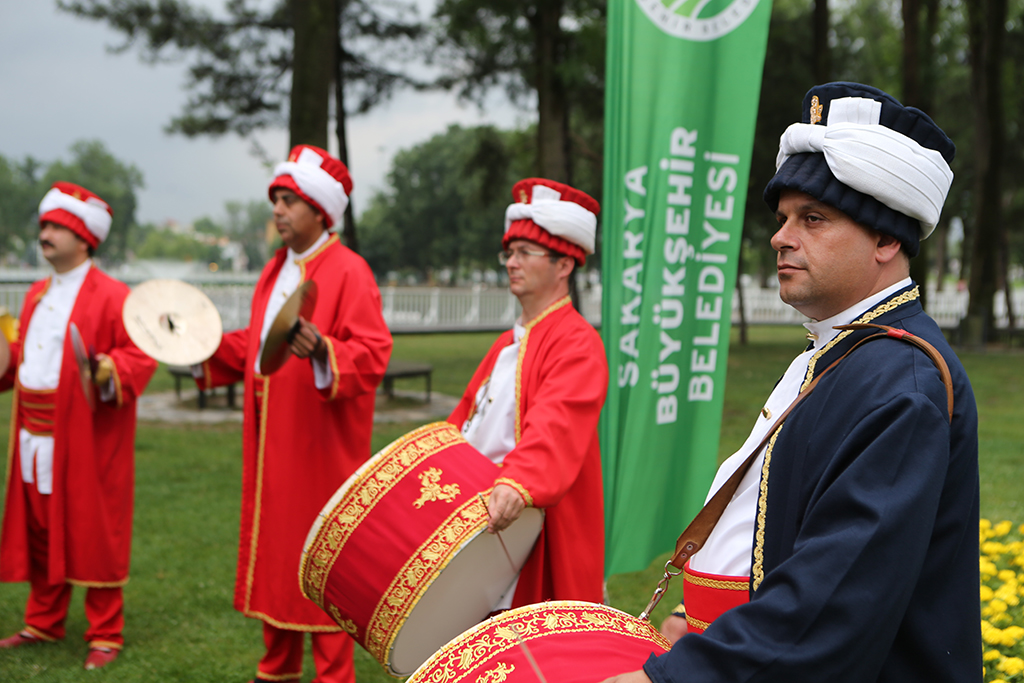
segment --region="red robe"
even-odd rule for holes
[[[513,598],[513,607],[549,600],[575,599],[603,603],[604,537],[603,489],[597,425],[607,391],[608,373],[605,351],[599,335],[571,305],[567,296],[526,325],[517,363],[516,446],[503,460],[501,477],[494,481],[515,487],[530,506],[546,511],[542,533],[522,570]],[[478,368],[458,405],[447,420],[460,428],[468,416],[479,387],[489,377],[501,350],[514,341],[512,330],[500,335]]]
[[[207,388],[244,380],[243,477],[240,540],[234,604],[240,612],[284,629],[323,632],[340,630],[327,614],[300,593],[298,574],[302,549],[307,534],[321,508],[346,479],[369,457],[376,387],[385,373],[393,341],[382,316],[379,290],[367,263],[333,237],[301,263],[302,281],[314,280],[318,287],[318,302],[311,320],[324,338],[334,376],[333,385],[322,391],[315,388],[312,361],[292,357],[272,376],[255,375],[254,370],[267,303],[288,250],[280,249],[264,269],[254,291],[249,328],[227,333],[216,353],[205,365],[200,387]],[[257,412],[256,391],[262,394],[263,410]]]
[[[117,587],[128,581],[134,490],[134,445],[136,422],[135,403],[158,365],[133,345],[122,324],[122,307],[130,288],[91,266],[78,293],[69,320],[78,326],[86,347],[109,356],[114,364],[115,399],[109,402],[97,401],[96,411],[91,413],[81,386],[69,332],[65,336],[54,418],[53,491],[50,498],[48,580],[52,584],[64,582],[93,587]],[[5,508],[0,539],[0,581],[29,581],[29,536],[20,469],[17,368],[21,361],[21,339],[11,345],[12,364],[0,381],[0,391],[15,387],[7,463]],[[50,279],[34,283],[27,294],[19,322],[22,339],[27,332],[35,307],[48,288]]]

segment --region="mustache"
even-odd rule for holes
[[[41,246],[55,247],[55,246],[51,241],[47,240],[40,239],[39,242]]]

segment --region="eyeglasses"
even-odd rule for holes
[[[505,266],[514,257],[521,261],[528,256],[533,256],[537,257],[546,256],[551,256],[551,252],[522,248],[518,248],[514,250],[505,250],[498,253],[498,260],[501,266]]]

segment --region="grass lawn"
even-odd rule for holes
[[[126,588],[127,647],[116,665],[87,676],[80,668],[85,654],[82,590],[75,589],[65,642],[0,653],[0,680],[7,681],[147,681],[243,682],[252,679],[262,648],[260,623],[237,614],[232,607],[241,479],[239,427],[170,426],[152,423],[139,425],[137,444],[136,509],[131,581]],[[982,514],[994,520],[1007,519],[1024,522],[1019,479],[1024,463],[1024,420],[1020,419],[1024,395],[1024,354],[995,351],[984,354],[961,354],[976,391],[981,419]],[[745,347],[734,345],[730,353],[720,458],[732,452],[743,442],[757,410],[804,341],[801,327],[758,327],[750,330],[751,343]],[[494,332],[468,334],[399,336],[395,339],[395,358],[433,363],[435,391],[458,396],[495,336]],[[608,584],[611,604],[636,615],[644,607],[660,574],[661,557],[647,571],[610,577]],[[0,638],[20,629],[28,586],[0,583]],[[393,680],[360,648],[356,649],[357,676],[363,682]],[[375,451],[420,423],[386,423],[375,426],[373,445]],[[653,620],[658,623],[682,590],[678,578]],[[149,390],[168,390],[174,387],[170,375],[161,369]],[[10,393],[0,395],[0,416],[10,415]],[[9,421],[0,418],[0,439],[6,444]],[[307,655],[304,681],[313,677],[312,659]],[[408,389],[422,391],[422,380],[409,380]]]

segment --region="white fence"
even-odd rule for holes
[[[518,301],[505,289],[475,286],[470,288],[387,287],[381,289],[384,319],[394,333],[493,330],[507,329],[512,326],[520,311]],[[253,285],[248,283],[203,282],[195,284],[209,296],[221,314],[225,330],[237,329],[248,325]],[[744,288],[743,293],[746,317],[749,324],[797,324],[807,319],[782,302],[776,289]],[[964,291],[943,290],[928,292],[928,313],[944,328],[954,328],[966,312],[969,295]],[[597,327],[601,321],[601,287],[597,286],[581,290],[581,305],[584,316]],[[29,283],[0,283],[0,305],[13,312],[19,312]],[[995,298],[995,310],[998,327],[1005,328],[1008,323],[1004,294],[1000,291]],[[1013,309],[1019,321],[1024,309],[1024,289],[1016,289],[1014,293]],[[739,322],[738,298],[733,297],[733,322]]]

